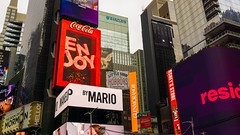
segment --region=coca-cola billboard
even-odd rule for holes
[[[88,24],[94,27],[97,27],[98,25],[98,0],[65,0],[61,0],[60,12],[60,16],[63,18],[68,18],[68,19],[80,21],[81,23]]]
[[[100,51],[100,31],[96,29],[89,26],[80,24],[75,22],[67,21],[69,20],[62,19],[58,29],[55,57],[54,67],[53,82],[53,87],[58,86],[65,87],[69,83],[85,84],[88,85],[100,86],[100,58],[101,60]]]
[[[93,34],[93,29],[95,29],[87,25],[83,25],[76,23],[78,22],[73,22],[70,24],[70,28],[75,29],[79,31],[85,32],[91,34]]]

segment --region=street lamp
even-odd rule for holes
[[[191,124],[192,130],[192,135],[195,135],[194,130],[194,129],[193,116],[192,118],[191,116],[191,121],[185,121],[181,123],[183,124],[187,123]],[[185,131],[186,132],[188,129]]]
[[[90,135],[92,135],[92,113],[99,107],[94,108],[91,112],[87,112],[83,115],[89,114],[90,116]]]

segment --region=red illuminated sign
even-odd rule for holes
[[[201,93],[201,102],[204,106],[205,105],[207,101],[212,102],[214,102],[219,99],[221,100],[225,100],[231,98],[233,99],[236,98],[240,99],[240,93],[239,95],[240,87],[238,87],[234,88],[232,82],[228,82],[228,87],[221,87],[216,90],[215,89],[211,89],[207,92]]]
[[[65,87],[69,83],[85,84],[88,85],[100,86],[100,62],[101,58],[100,51],[100,31],[96,29],[86,25],[82,25],[75,22],[73,22],[62,19],[61,24],[59,25],[57,38],[56,49],[54,68],[53,83],[53,87],[58,86]]]
[[[168,70],[167,73],[167,77],[169,90],[170,100],[171,109],[173,124],[174,130],[174,134],[177,135],[181,135],[181,132],[180,123],[178,110],[176,97],[175,90],[174,82],[173,79],[173,75],[172,70]]]

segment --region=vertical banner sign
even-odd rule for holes
[[[129,80],[130,96],[130,100],[131,114],[132,130],[132,132],[138,132],[138,122],[137,115],[139,112],[138,94],[137,84],[136,73],[137,72],[129,72]]]
[[[89,85],[100,86],[100,62],[101,58],[100,53],[101,55],[100,42],[100,31],[96,29],[89,26],[80,24],[62,19],[58,32],[56,50],[53,80],[53,87],[57,86],[66,87],[68,83],[84,84]]]
[[[167,73],[167,77],[169,90],[171,110],[172,118],[173,122],[174,134],[177,135],[181,135],[181,132],[180,123],[178,110],[176,96],[175,92],[175,88],[173,78],[172,68],[171,70],[168,70]]]

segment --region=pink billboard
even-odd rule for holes
[[[124,135],[124,129],[122,125],[113,125],[99,124],[92,123],[90,127],[90,124],[88,123],[83,123],[67,122],[60,127],[56,129],[53,133],[53,135],[91,135],[92,132],[92,135]]]

